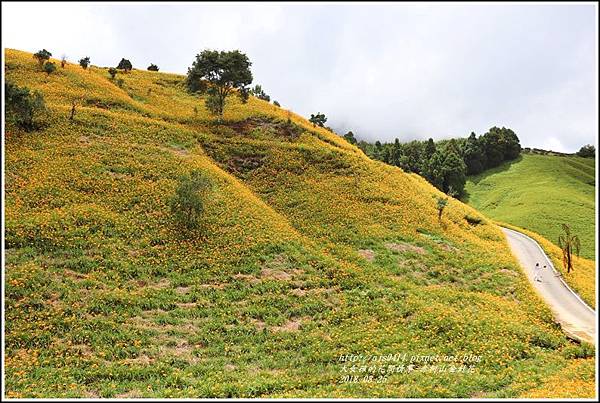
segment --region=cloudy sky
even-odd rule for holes
[[[34,52],[44,47],[59,57],[65,53],[72,62],[87,54],[96,66],[115,66],[122,56],[130,59],[135,67],[144,68],[153,62],[166,72],[185,73],[198,52],[204,49],[240,49],[250,57],[255,81],[284,106],[306,116],[319,111],[329,116],[327,124],[339,131],[353,130],[358,137],[368,140],[407,140],[432,137],[438,139],[484,132],[493,125],[510,127],[520,136],[522,145],[571,152],[586,143],[596,144],[598,121],[598,102],[597,7],[592,4],[400,4],[192,4],[69,4],[2,3],[3,46]]]

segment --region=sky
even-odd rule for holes
[[[135,67],[144,69],[153,62],[163,71],[185,74],[197,54],[206,49],[230,50],[239,49],[251,59],[254,81],[285,108],[305,116],[322,111],[328,118],[327,124],[341,134],[351,129],[359,139],[388,141],[469,136],[472,131],[481,135],[493,126],[507,126],[517,133],[523,146],[573,152],[588,142],[597,146],[598,116],[598,10],[596,4],[418,3],[249,3],[243,4],[175,3],[2,3],[2,46],[34,52],[45,47],[57,58],[64,54],[71,62],[90,55],[92,65],[115,66],[122,57],[129,59]]]

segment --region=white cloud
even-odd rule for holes
[[[362,4],[208,4],[188,3],[164,4],[2,3],[4,46],[34,51],[44,47],[58,56],[65,52],[73,61],[88,54],[96,65],[115,65],[121,57],[128,57],[136,67],[144,68],[151,62],[158,64],[162,71],[185,73],[197,53],[206,48],[228,49],[239,48],[251,57],[255,80],[283,105],[305,115],[319,111],[326,113],[333,127],[352,130],[362,138],[389,140],[466,135],[472,131],[482,133],[494,125],[509,126],[517,132],[525,146],[548,144],[560,151],[573,151],[585,143],[595,143],[598,123],[597,40],[597,6],[590,4],[569,5],[565,4]]]

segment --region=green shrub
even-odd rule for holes
[[[44,49],[35,53],[33,56],[38,62],[40,68],[44,68],[44,63],[49,60],[49,58],[53,55],[48,51]]]
[[[7,121],[11,122],[28,131],[35,129],[37,126],[35,119],[37,115],[41,114],[45,109],[44,99],[40,92],[30,92],[29,88],[25,87],[21,87],[9,82],[5,82],[5,97],[6,117]]]
[[[43,70],[48,76],[55,71],[56,71],[57,68],[54,62],[48,62],[44,64],[43,69]]]
[[[467,222],[471,225],[477,226],[476,225],[482,224],[483,220],[480,218],[469,215],[465,215],[464,217]]]
[[[595,351],[593,346],[587,343],[583,343],[579,345],[570,345],[564,348],[562,352],[564,357],[568,359],[581,359],[594,357]]]
[[[180,178],[179,182],[174,194],[169,201],[169,205],[172,213],[179,224],[184,227],[190,229],[198,226],[200,218],[204,211],[204,204],[206,196],[211,187],[211,181],[199,170],[193,170],[189,175],[185,175]]]
[[[158,66],[152,63],[151,63],[149,67],[146,69],[149,71],[157,71],[155,72],[159,71],[159,70]]]
[[[79,60],[79,62],[80,66],[84,69],[87,69],[90,63],[90,57],[87,57],[87,56]]]
[[[130,61],[126,59],[122,58],[117,67],[117,69],[120,69],[125,71],[126,72],[131,71],[132,69],[132,65]]]
[[[116,68],[112,67],[108,69],[108,72],[111,77],[111,79],[114,79],[116,76],[118,72],[118,70]]]
[[[441,220],[443,212],[448,203],[448,198],[440,197],[437,199],[436,207],[438,211],[438,220]]]

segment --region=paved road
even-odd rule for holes
[[[550,260],[545,254],[539,245],[531,238],[519,232],[508,229],[502,227],[512,251],[519,261],[528,279],[544,301],[548,304],[556,319],[561,325],[563,329],[569,336],[595,344],[596,332],[596,313],[575,294],[570,289],[562,280],[554,268]],[[534,268],[537,261],[542,266],[547,264],[547,269],[542,271],[541,282],[534,281]]]

